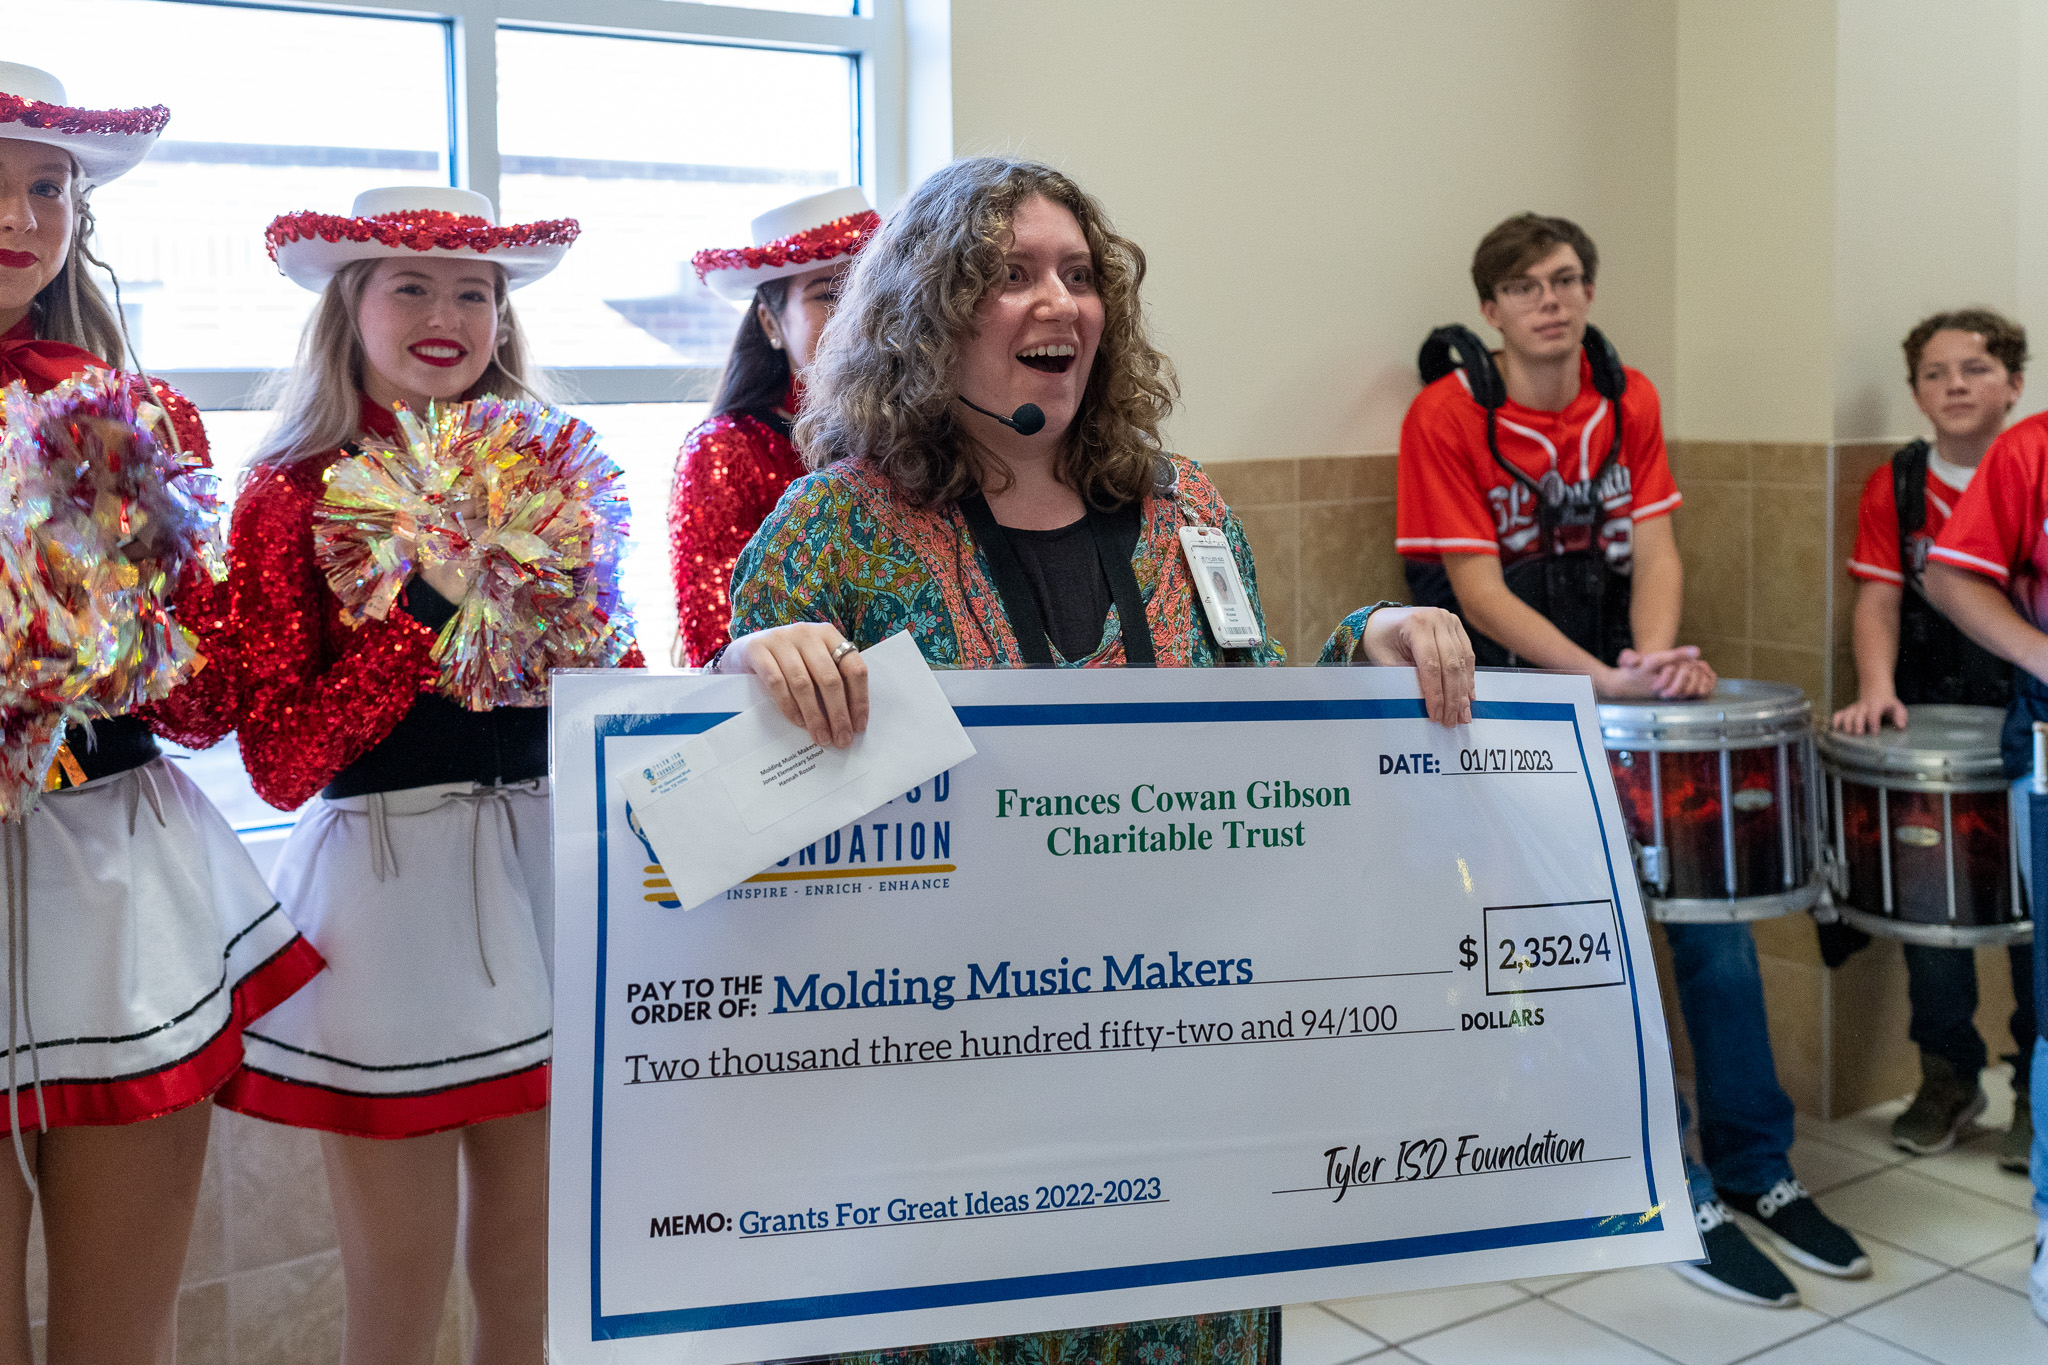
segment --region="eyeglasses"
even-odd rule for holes
[[[1520,306],[1533,303],[1542,298],[1546,285],[1555,292],[1561,301],[1582,294],[1587,278],[1582,272],[1562,271],[1545,281],[1526,275],[1518,276],[1500,281],[1494,288],[1497,296]]]

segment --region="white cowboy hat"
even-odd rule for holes
[[[265,231],[270,256],[288,279],[317,292],[344,266],[355,261],[429,257],[486,260],[503,267],[508,288],[515,289],[543,277],[556,266],[581,229],[573,218],[497,227],[492,202],[479,192],[447,187],[415,186],[372,189],[357,195],[349,217],[307,211],[278,216]]]
[[[701,250],[691,259],[699,279],[724,299],[739,305],[749,304],[760,284],[813,270],[858,252],[873,236],[881,221],[860,186],[847,186],[803,198],[753,218],[750,227],[753,247]]]
[[[88,185],[105,183],[131,170],[146,157],[171,114],[164,106],[119,110],[96,110],[68,106],[63,84],[47,71],[21,64],[0,61],[0,138],[45,144],[65,151],[77,162],[81,180]]]

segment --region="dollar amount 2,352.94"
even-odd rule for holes
[[[1458,944],[1458,964],[1465,970],[1482,969],[1488,995],[1576,989],[1623,984],[1627,976],[1620,924],[1610,900],[1603,898],[1569,902],[1484,907],[1481,933],[1464,935]]]
[[[1522,939],[1501,938],[1496,945],[1501,954],[1495,970],[1527,972],[1549,967],[1576,967],[1599,960],[1612,961],[1613,949],[1606,932],[1576,935],[1564,934],[1534,936]]]

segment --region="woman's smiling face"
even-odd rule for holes
[[[383,407],[400,398],[417,409],[427,401],[457,400],[477,384],[490,363],[497,347],[498,267],[488,262],[427,256],[416,260],[386,260],[373,269],[356,314],[366,362],[364,390]]]
[[[1047,421],[1039,437],[1054,445],[1062,439],[1078,413],[1104,329],[1105,312],[1087,239],[1072,212],[1048,199],[1037,195],[1020,204],[1013,215],[1011,240],[1005,252],[1003,278],[977,305],[974,334],[962,343],[954,375],[955,388],[971,402],[1006,416],[1025,403],[1037,404]]]
[[[72,191],[73,165],[68,153],[44,144],[16,139],[0,139],[0,328],[11,326],[26,315],[36,295],[56,278],[67,258],[76,222]]]

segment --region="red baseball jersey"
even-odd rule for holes
[[[1472,397],[1462,371],[1454,371],[1426,387],[1411,405],[1403,424],[1398,461],[1396,551],[1407,558],[1437,562],[1443,553],[1489,553],[1501,556],[1504,566],[1540,553],[1536,496],[1494,460],[1486,442],[1486,412]],[[1631,565],[1633,523],[1668,514],[1682,503],[1668,467],[1657,391],[1642,373],[1629,368],[1622,403],[1623,446],[1619,459],[1591,491],[1604,511],[1597,528],[1577,528],[1582,539],[1597,529],[1598,544],[1614,568],[1626,573]],[[1590,364],[1582,357],[1579,395],[1561,412],[1535,411],[1508,399],[1498,412],[1496,437],[1501,455],[1538,482],[1554,471],[1568,487],[1586,487],[1602,464],[1613,440],[1612,404],[1593,387]]]
[[[1846,569],[1856,579],[1904,585],[1907,570],[1900,562],[1899,529],[1892,465],[1889,460],[1872,473],[1864,486],[1859,505],[1857,538]],[[1937,474],[1931,463],[1925,481],[1925,509],[1923,525],[1912,537],[1910,572],[1916,577],[1923,572],[1929,553],[1966,489]]]
[[[1988,576],[2004,588],[2022,616],[2038,629],[2048,623],[2048,519],[2048,412],[2013,425],[1993,443],[1929,552],[1929,559]]]

